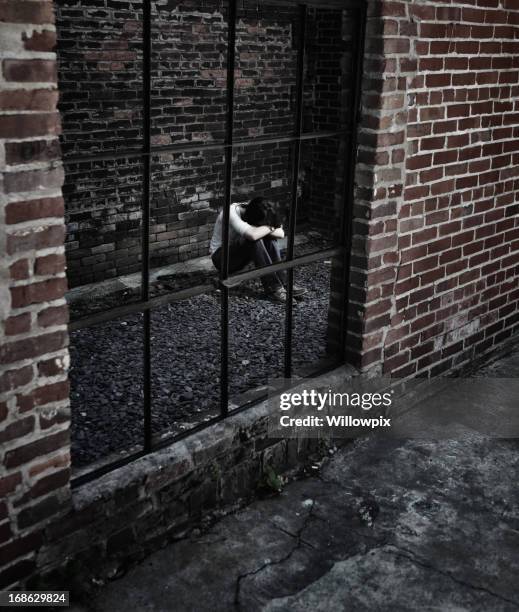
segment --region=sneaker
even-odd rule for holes
[[[285,289],[280,287],[271,292],[267,294],[267,298],[272,301],[278,303],[286,303],[287,297]]]
[[[231,289],[236,288],[241,286],[245,281],[241,280],[234,280],[231,278],[229,278],[226,283],[228,288]]]
[[[305,287],[302,287],[294,284],[293,289],[293,297],[297,299],[301,297],[305,294],[306,294],[307,290]]]

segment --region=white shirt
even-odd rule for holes
[[[242,205],[244,203],[234,203],[230,205],[229,226],[229,244],[244,242],[244,234],[253,227],[242,219],[243,210]],[[222,236],[223,214],[223,209],[219,214],[215,223],[212,239],[211,239],[209,251],[211,256],[218,248],[222,247]]]

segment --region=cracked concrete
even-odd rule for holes
[[[355,441],[338,451],[317,476],[289,484],[279,497],[259,501],[221,520],[205,533],[165,547],[121,578],[103,587],[85,609],[114,612],[126,610],[192,612],[257,611],[412,611],[519,611],[519,492],[517,486],[519,439],[492,439],[467,432],[463,439],[447,440],[368,438]],[[511,377],[519,375],[519,350],[480,370],[478,376]],[[358,511],[365,502],[375,503],[379,511],[370,527]]]

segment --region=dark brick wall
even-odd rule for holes
[[[60,106],[64,124],[62,143],[66,172],[67,250],[70,285],[84,284],[140,270],[141,161],[129,158],[81,163],[66,161],[77,155],[139,148],[141,140],[141,3],[127,0],[58,1],[57,11],[61,99]],[[186,143],[224,143],[226,96],[226,16],[216,0],[201,3],[163,1],[154,3],[153,25],[152,112],[152,144],[159,145]],[[296,9],[266,7],[258,11],[245,5],[238,8],[235,111],[235,138],[283,136],[293,133],[298,35]],[[152,221],[150,249],[153,267],[207,254],[213,223],[222,201],[224,158],[223,147],[209,150],[156,154],[152,160]],[[344,75],[348,46],[340,11],[310,10],[305,77],[305,131],[336,130],[345,126],[339,110],[348,94]],[[233,197],[244,200],[257,193],[274,197],[284,209],[289,205],[293,147],[286,144],[236,147],[233,180]],[[339,150],[336,141],[323,146],[306,145],[303,152],[304,168],[300,178],[304,184],[301,220],[321,225],[325,233],[338,224],[329,222],[338,204],[333,190]]]

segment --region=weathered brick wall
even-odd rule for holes
[[[0,571],[0,584],[2,588],[31,574],[36,567],[35,552],[43,540],[43,526],[48,518],[56,514],[69,497],[69,425],[67,369],[67,309],[63,297],[66,286],[64,246],[63,202],[60,189],[63,179],[58,140],[60,121],[56,111],[57,93],[55,56],[52,52],[55,40],[51,1],[3,0],[0,4],[0,163],[2,170],[0,189]]]
[[[377,367],[393,375],[437,374],[466,363],[505,339],[518,329],[519,197],[519,106],[519,7],[514,0],[475,0],[471,2],[414,1],[371,2],[366,57],[357,192],[350,343],[352,357],[365,367]]]
[[[519,11],[510,0],[478,0],[471,2],[370,1],[356,198],[349,338],[350,357],[363,365],[402,375],[443,372],[493,348],[517,329],[518,201],[518,45]],[[226,505],[252,489],[266,461],[280,470],[294,465],[312,449],[308,442],[272,443],[266,438],[264,412],[246,412],[70,495],[69,466],[65,285],[63,246],[63,203],[60,196],[62,175],[57,144],[56,83],[51,2],[40,0],[9,0],[0,2],[1,63],[0,96],[0,158],[5,169],[0,190],[0,315],[0,433],[2,468],[0,476],[0,588],[23,582],[28,577],[71,561],[73,571],[62,588],[70,585],[77,567],[92,571],[93,559],[102,577],[115,574],[125,559],[137,560],[169,536],[178,535],[212,508]]]
[[[59,42],[62,139],[66,176],[64,194],[66,205],[68,277],[73,286],[140,270],[142,167],[139,158],[73,162],[73,156],[133,148],[138,150],[142,140],[142,102],[141,3],[124,0],[61,0],[57,1]],[[152,109],[152,143],[157,146],[184,143],[224,143],[226,98],[226,14],[217,0],[175,3],[164,0],[153,4]],[[249,8],[239,5],[237,28],[235,138],[285,136],[293,134],[298,34],[296,8]],[[223,148],[205,151],[156,154],[152,160],[151,247],[152,267],[207,254],[217,209],[222,205],[224,161]],[[340,11],[311,10],[305,90],[305,130],[337,130],[344,126],[347,89],[343,57],[348,48]],[[290,198],[291,145],[287,144],[236,147],[232,191],[238,200],[259,193],[274,197],[285,209]],[[307,144],[303,152],[306,171],[302,174],[308,206],[302,208],[302,217],[326,231],[335,226],[336,198],[333,176],[337,167],[338,147],[335,142],[319,147]]]

